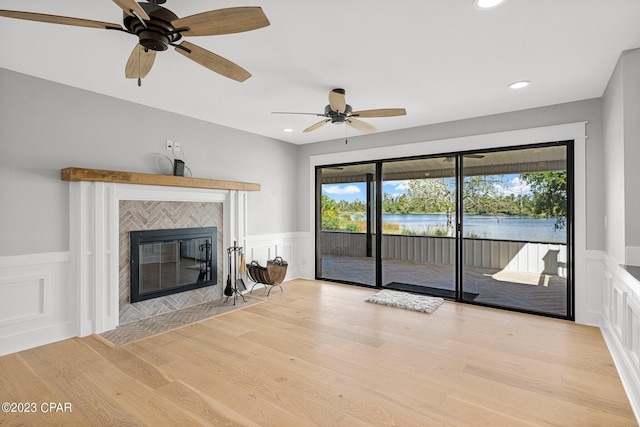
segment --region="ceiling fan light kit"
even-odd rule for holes
[[[141,3],[142,8],[149,18],[140,20],[136,15],[132,16],[125,13],[123,22],[125,27],[129,33],[138,35],[139,44],[145,48],[155,51],[162,51],[167,50],[170,44],[174,43],[182,38],[181,34],[175,30],[171,23],[179,18],[169,10],[151,3]]]
[[[10,18],[57,24],[121,31],[138,36],[138,42],[129,58],[125,68],[125,78],[138,78],[138,84],[150,71],[155,60],[155,52],[168,50],[169,46],[173,46],[179,53],[197,63],[228,78],[241,82],[252,76],[250,73],[238,65],[207,50],[188,42],[176,43],[184,37],[230,34],[244,32],[266,27],[271,24],[260,7],[236,7],[214,10],[180,18],[171,11],[161,6],[167,0],[151,0],[147,3],[133,0],[113,0],[123,11],[123,27],[118,24],[70,17],[18,11],[0,10],[0,16]]]
[[[352,112],[352,108],[349,104],[345,104],[341,111],[335,110],[332,109],[331,105],[327,105],[324,110],[325,114],[324,115],[331,118],[331,123],[340,125],[345,123],[346,119],[351,116]]]

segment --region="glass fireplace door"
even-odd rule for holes
[[[215,285],[217,274],[216,255],[217,227],[205,227],[204,228],[137,231],[131,232],[131,301],[134,302],[207,286]]]

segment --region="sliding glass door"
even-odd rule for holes
[[[455,298],[456,282],[455,277],[456,245],[455,232],[457,220],[456,215],[456,157],[435,157],[431,158],[386,162],[382,166],[382,246],[381,250],[382,276],[382,286],[386,288]]]
[[[316,278],[440,296],[459,301],[572,319],[572,141],[416,158],[383,160],[366,163],[318,167],[316,179]]]
[[[376,163],[318,168],[316,172],[317,193],[317,204],[320,208],[316,215],[316,275],[324,279],[372,286],[376,285],[375,217]]]
[[[570,226],[567,159],[568,145],[555,145],[547,147],[542,146],[524,149],[479,153],[462,157],[462,203],[463,207],[462,268],[462,300],[565,317],[569,316],[568,294],[569,230]]]

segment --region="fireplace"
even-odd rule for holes
[[[217,284],[217,227],[202,227],[198,228],[189,228],[130,231],[130,299],[132,303],[205,287]]]
[[[206,286],[166,296],[131,303],[130,278],[130,232],[136,230],[149,230],[209,227],[217,227],[216,251],[211,258],[216,260],[216,271],[211,270],[211,280],[221,285],[224,275],[223,248],[230,246],[233,241],[244,242],[247,228],[247,194],[260,188],[242,188],[227,181],[210,180],[180,177],[152,176],[148,174],[125,173],[122,181],[116,182],[121,175],[112,171],[98,171],[83,179],[71,177],[70,187],[70,225],[71,281],[78,286],[76,297],[67,299],[72,309],[77,309],[78,336],[84,336],[107,331],[124,324],[187,307],[223,298],[222,286]]]

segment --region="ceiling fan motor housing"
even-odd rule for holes
[[[345,111],[342,113],[332,110],[331,105],[326,105],[324,111],[325,116],[331,119],[331,123],[339,125],[345,123],[346,120],[350,115],[352,111],[352,108],[348,103],[345,107]]]
[[[151,19],[145,22],[147,27],[136,17],[125,14],[123,22],[125,27],[131,32],[138,36],[140,45],[148,49],[156,51],[162,51],[167,50],[170,44],[175,42],[182,37],[180,33],[175,31],[175,29],[170,23],[179,18],[171,11],[155,4],[147,3],[139,3]]]

